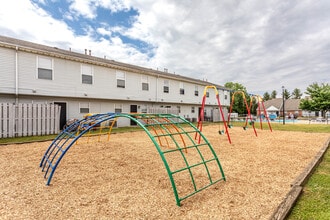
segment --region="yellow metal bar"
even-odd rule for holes
[[[204,91],[204,96],[206,96],[206,93],[209,88],[212,89],[213,88],[215,90],[215,94],[218,95],[218,91],[216,87],[214,86],[205,86]]]
[[[110,136],[113,126],[117,120],[119,118],[114,118],[114,119],[110,126],[108,134],[108,142],[110,140]]]

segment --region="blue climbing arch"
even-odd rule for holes
[[[132,120],[144,130],[155,146],[163,162],[172,186],[177,205],[181,206],[181,201],[218,182],[226,180],[224,173],[219,160],[214,150],[209,142],[201,132],[191,123],[185,119],[177,115],[169,114],[131,114],[106,113],[102,114],[95,114],[74,122],[63,130],[53,141],[49,146],[44,154],[40,163],[40,167],[44,173],[44,177],[47,181],[46,184],[49,185],[59,164],[66,153],[77,141],[81,137],[91,129],[96,126],[100,126],[102,122],[111,121],[115,121],[119,118],[127,118]],[[201,136],[201,141],[196,142],[194,137],[196,133]]]

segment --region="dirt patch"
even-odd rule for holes
[[[112,134],[109,142],[104,138],[98,143],[98,137],[90,138],[88,144],[86,137],[70,149],[61,162],[54,176],[50,186],[46,186],[39,164],[44,153],[51,142],[0,146],[0,216],[4,219],[109,219],[113,218],[138,219],[220,219],[268,219],[290,189],[290,185],[311,161],[329,137],[329,134],[257,130],[259,137],[255,137],[252,129],[244,130],[238,127],[230,129],[231,138],[233,143],[229,144],[225,135],[219,135],[217,126],[205,126],[202,131],[214,148],[219,158],[227,180],[218,183],[182,201],[182,207],[177,207],[172,188],[164,166],[154,146],[144,131],[119,134]]]

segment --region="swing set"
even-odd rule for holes
[[[222,118],[225,130],[221,130],[220,125],[219,123],[219,131],[218,131],[220,135],[226,133],[229,142],[231,145],[231,139],[228,131],[228,127],[225,119],[221,104],[220,102],[219,93],[216,87],[214,86],[207,86],[204,88],[204,92],[203,96],[201,109],[200,109],[197,127],[202,133],[202,126],[204,119],[204,113],[207,90],[210,89],[214,89],[216,96],[217,102],[219,107],[219,111],[220,115]],[[200,138],[201,140],[200,134],[198,138],[198,143],[200,143]],[[196,133],[195,136],[195,140],[197,139],[198,133]]]
[[[232,99],[228,116],[228,120],[227,121],[229,127],[231,128],[233,126],[230,122],[232,110],[234,104],[235,96],[238,95],[242,95],[244,103],[245,106],[248,113],[245,119],[245,123],[243,127],[244,130],[248,129],[247,128],[248,122],[251,126],[252,125],[254,132],[255,136],[257,136],[257,133],[254,125],[254,121],[253,121],[250,109],[251,109],[252,103],[253,102],[250,102],[250,106],[248,105],[245,94],[244,92],[239,90],[240,91],[235,91],[232,96]]]
[[[262,123],[263,119],[261,111],[261,105],[263,109],[263,114],[265,119],[267,120],[268,126],[271,132],[272,132],[272,128],[270,123],[269,118],[266,111],[262,97],[259,95],[252,95],[250,100],[250,104],[249,108],[251,112],[253,101],[253,99],[255,99],[258,105],[257,111],[258,111],[260,125],[260,129],[263,130],[263,128]]]

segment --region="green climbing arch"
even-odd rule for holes
[[[129,114],[105,113],[103,114],[96,114],[75,122],[62,131],[54,140],[50,145],[44,154],[40,163],[45,179],[47,179],[47,185],[49,185],[57,167],[63,157],[78,139],[91,129],[105,121],[114,120],[121,117],[128,118],[136,122],[147,134],[155,146],[163,162],[172,186],[177,205],[180,206],[181,201],[220,181],[226,181],[225,176],[219,160],[214,150],[209,142],[201,132],[191,123],[178,115],[168,114]],[[201,141],[196,142],[194,137],[196,133],[201,136]]]

